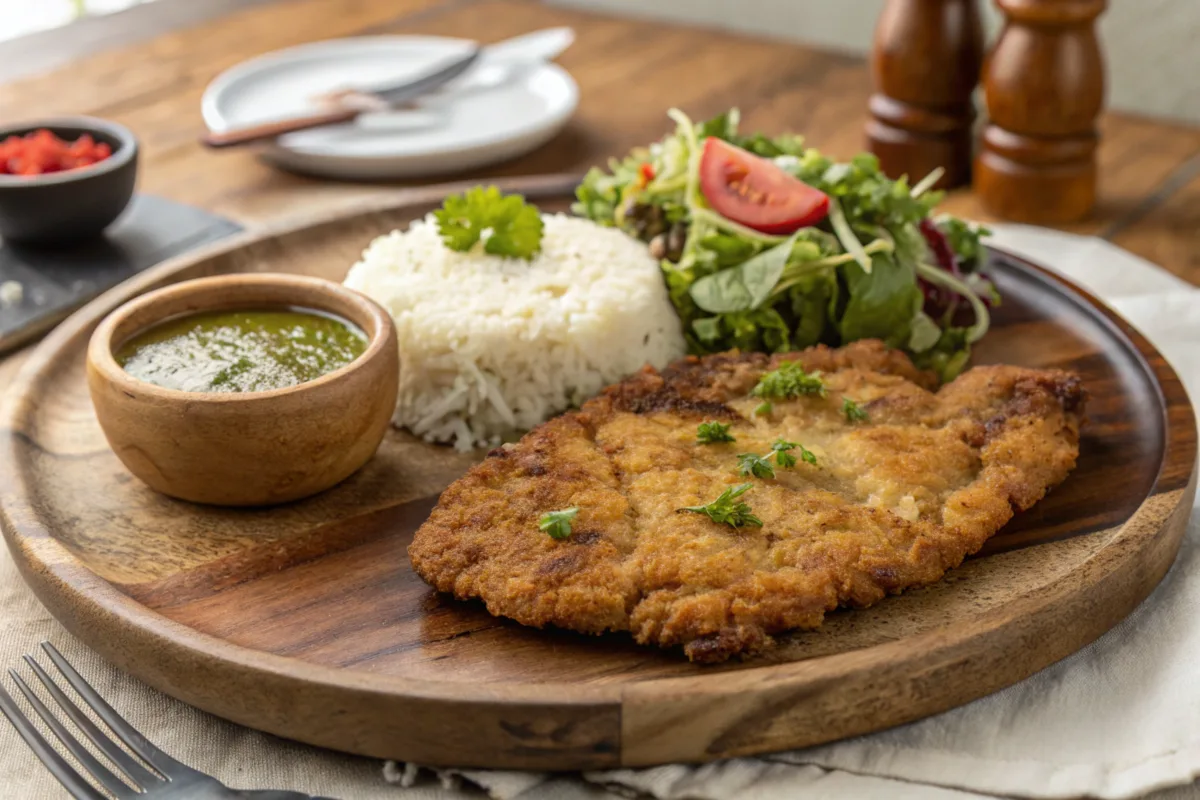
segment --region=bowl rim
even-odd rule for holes
[[[117,171],[137,158],[139,147],[138,140],[131,130],[121,124],[100,118],[85,116],[65,116],[0,125],[0,140],[14,134],[30,132],[45,128],[74,128],[86,133],[100,133],[118,140],[119,145],[108,158],[95,164],[54,173],[32,176],[0,174],[0,188],[36,187],[67,184],[95,178]]]
[[[134,298],[118,307],[102,320],[93,333],[87,346],[87,361],[110,383],[141,395],[175,403],[245,406],[314,391],[342,380],[381,356],[390,342],[395,342],[394,324],[390,314],[369,297],[340,283],[320,278],[283,273],[241,273],[197,278],[165,286]],[[222,286],[247,285],[284,287],[295,296],[295,300],[279,304],[322,311],[345,319],[361,328],[369,337],[366,349],[352,361],[312,380],[281,388],[254,392],[196,392],[167,388],[136,378],[121,367],[115,360],[113,335],[119,326],[134,313]],[[360,315],[356,320],[343,309],[327,307],[320,302],[330,293],[344,301]],[[189,314],[212,310],[245,308],[256,304],[219,303],[194,309]],[[165,314],[137,328],[124,339],[130,338],[178,314]]]

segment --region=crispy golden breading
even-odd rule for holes
[[[1028,509],[1064,478],[1075,465],[1085,394],[1077,377],[1067,373],[1005,366],[976,367],[934,393],[932,376],[917,371],[904,355],[864,340],[836,350],[822,347],[786,355],[730,354],[684,359],[659,373],[648,368],[583,405],[536,428],[517,443],[501,447],[446,490],[408,550],[418,574],[441,591],[483,600],[490,612],[538,627],[550,624],[586,633],[628,629],[639,643],[684,647],[689,659],[712,662],[762,649],[776,632],[819,626],[826,612],[841,605],[863,607],[906,588],[929,584],[976,551],[1020,509]],[[764,372],[789,359],[821,372],[828,394],[775,401],[769,414],[754,414],[762,400],[749,394]],[[737,470],[737,453],[767,453],[779,437],[802,444],[816,455],[818,463],[775,468],[775,479],[741,477]],[[709,503],[729,486],[749,481],[754,485],[742,498],[764,525],[737,529],[679,509]],[[555,540],[537,528],[542,514],[578,506],[570,539]],[[698,444],[696,426],[709,419],[730,423],[736,443]],[[870,415],[866,422],[849,422],[841,405],[848,396]]]

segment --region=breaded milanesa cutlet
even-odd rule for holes
[[[826,612],[840,606],[867,607],[886,595],[936,581],[994,534],[1020,509],[1028,509],[1068,475],[1076,460],[1085,393],[1074,374],[1009,366],[976,367],[935,392],[932,376],[918,371],[904,355],[871,340],[835,349],[818,347],[787,355],[729,354],[683,359],[659,373],[648,368],[583,405],[536,428],[518,442],[499,448],[447,489],[408,549],[414,566],[426,582],[461,599],[481,598],[490,612],[533,626],[553,625],[586,633],[628,630],[639,643],[682,647],[692,660],[712,662],[760,650],[780,631],[819,627]],[[789,360],[819,374],[825,393],[770,399],[751,394],[765,374]],[[763,524],[735,528],[681,508],[709,504],[731,485],[753,484],[740,498]],[[774,478],[739,475],[740,453],[768,454],[779,439],[803,445],[817,460],[774,467]],[[538,529],[543,514],[578,507],[569,538],[559,540]],[[706,420],[726,423],[735,442],[698,443],[697,426]],[[847,398],[868,416],[851,414]]]

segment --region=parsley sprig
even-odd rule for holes
[[[796,362],[785,361],[780,363],[778,368],[763,375],[750,394],[757,397],[785,399],[808,395],[826,396],[826,389],[819,372],[807,373],[802,365]]]
[[[578,506],[565,509],[549,512],[540,518],[538,526],[541,531],[545,532],[552,538],[558,540],[564,540],[570,537],[572,532],[571,524],[579,512]]]
[[[852,423],[869,421],[869,414],[864,410],[854,401],[848,397],[843,397],[842,410],[847,420]]]
[[[774,469],[769,460],[771,454],[761,456],[751,453],[744,453],[737,456],[740,476],[752,476],[764,479],[775,478]]]
[[[727,524],[735,528],[746,526],[762,527],[763,522],[752,513],[752,509],[744,502],[737,500],[753,486],[750,482],[729,487],[719,495],[717,499],[705,505],[680,508],[679,510],[707,515],[714,522],[720,524]]]
[[[449,249],[461,252],[467,252],[482,239],[484,252],[491,254],[529,260],[540,251],[543,231],[543,221],[536,207],[527,203],[521,195],[503,195],[496,186],[473,188],[460,195],[451,195],[446,198],[442,208],[434,212],[441,238]]]
[[[698,425],[697,436],[697,442],[701,444],[710,444],[726,442],[736,442],[735,438],[729,431],[731,425],[715,421],[707,421]]]
[[[796,449],[800,449],[800,457],[807,463],[815,465],[816,461],[815,455],[798,443],[788,442],[781,439],[772,444],[772,448],[777,464],[785,468],[790,468],[796,466],[797,458],[790,451]]]
[[[763,455],[748,453],[738,454],[739,473],[744,476],[752,476],[763,479],[771,479],[775,477],[774,467],[770,462],[772,456],[778,466],[784,468],[793,468],[797,462],[797,457],[790,452],[798,449],[800,454],[799,459],[816,466],[817,460],[815,455],[801,444],[778,439],[773,443],[770,451]]]

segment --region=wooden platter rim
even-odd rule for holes
[[[322,666],[237,645],[177,623],[138,603],[89,570],[33,516],[26,476],[17,469],[20,401],[43,380],[56,353],[121,302],[203,261],[319,224],[429,203],[474,181],[391,193],[339,209],[334,214],[312,215],[243,234],[162,264],[107,292],[77,312],[36,348],[6,396],[0,424],[8,428],[0,479],[19,489],[0,498],[0,526],[22,574],[41,600],[77,636],[112,661],[171,693],[188,694],[171,680],[166,666],[173,662],[298,685],[311,685],[399,702],[423,700],[455,705],[590,706],[650,702],[667,703],[680,696],[729,697],[755,692],[769,683],[772,690],[786,692],[868,671],[882,662],[900,668],[935,655],[949,664],[980,644],[981,637],[1001,633],[1011,624],[1053,609],[1064,610],[1104,585],[1114,574],[1140,566],[1148,579],[1126,598],[1116,619],[1082,619],[1064,638],[1064,651],[986,689],[990,692],[1044,667],[1100,635],[1147,596],[1174,559],[1196,488],[1195,418],[1178,376],[1145,337],[1086,290],[1023,258],[1004,255],[1103,321],[1137,358],[1158,391],[1166,441],[1159,474],[1142,503],[1097,552],[1071,569],[1049,590],[1023,596],[1002,608],[971,617],[970,626],[950,626],[859,650],[789,663],[768,663],[722,674],[719,682],[706,675],[646,679],[632,684],[516,683],[450,683]],[[555,175],[497,182],[505,188],[535,197],[559,196],[574,186],[579,176]],[[1162,491],[1162,471],[1170,466],[1189,475],[1184,488]],[[1183,419],[1171,419],[1164,388],[1184,398]],[[912,718],[955,705],[963,699],[949,698],[939,709],[926,704]],[[103,612],[88,621],[72,612],[84,605]],[[1157,539],[1151,564],[1144,543]],[[17,531],[17,516],[25,518],[27,530]],[[255,722],[223,714],[252,726]],[[637,725],[631,716],[620,724]]]

